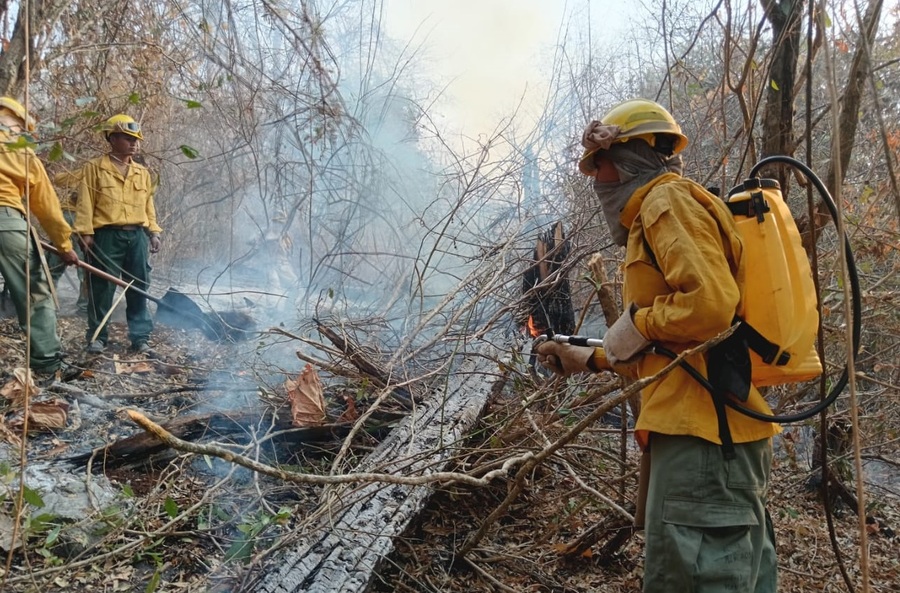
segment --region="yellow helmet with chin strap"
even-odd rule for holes
[[[679,154],[688,144],[688,139],[682,132],[679,125],[668,111],[656,102],[644,99],[633,99],[616,105],[599,121],[603,126],[618,126],[618,131],[611,143],[623,143],[636,138],[643,139],[652,147],[670,155]],[[585,149],[579,163],[579,170],[586,175],[594,175],[596,168],[594,156],[600,148]],[[664,146],[661,138],[668,138]]]
[[[6,110],[20,120],[25,130],[29,132],[34,132],[36,126],[34,118],[27,113],[25,108],[22,104],[8,96],[2,96],[0,99],[0,109]]]
[[[101,130],[107,139],[112,133],[123,133],[143,141],[140,124],[135,121],[132,117],[124,114],[118,114],[111,117],[101,125]]]

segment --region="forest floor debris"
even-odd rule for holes
[[[50,496],[34,498],[37,486],[29,490],[29,514],[19,526],[27,545],[14,549],[5,591],[136,591],[251,591],[270,547],[289,531],[302,529],[306,515],[320,504],[321,487],[280,483],[215,458],[172,453],[149,465],[67,474],[64,480],[100,490],[85,491],[65,513]],[[526,490],[465,559],[454,554],[506,496],[508,484],[499,480],[486,489],[442,485],[381,566],[373,591],[461,592],[476,591],[636,591],[640,586],[642,571],[642,534],[634,534],[612,555],[599,553],[609,533],[580,558],[566,559],[560,551],[591,527],[614,516],[571,475],[571,467],[590,485],[624,505],[633,489],[635,452],[629,444],[629,469],[618,466],[623,433],[613,425],[598,425],[586,432],[557,459],[536,468]],[[209,341],[197,330],[174,330],[159,324],[154,334],[155,360],[129,354],[123,323],[114,322],[109,350],[93,358],[83,356],[84,321],[63,315],[59,327],[70,359],[84,371],[74,380],[47,388],[38,397],[67,402],[66,428],[36,431],[27,438],[26,484],[35,471],[50,479],[65,459],[142,433],[121,411],[133,408],[160,422],[221,409],[259,410],[258,423],[246,427],[235,449],[296,471],[327,473],[341,438],[291,452],[266,440],[273,426],[263,410],[280,407],[290,417],[290,402],[274,369],[261,374],[250,357],[255,345]],[[811,474],[797,434],[790,428],[778,446],[770,504],[777,534],[782,589],[793,591],[845,591],[830,543],[819,493],[809,487]],[[562,407],[558,401],[535,406],[530,414],[521,414],[519,397],[497,396],[466,447],[457,453],[457,470],[482,464],[506,451],[541,448],[540,432],[551,438],[565,430],[580,413],[576,403]],[[890,472],[868,485],[871,516],[869,542],[872,591],[892,591],[900,579],[897,528],[900,523],[900,485]],[[0,541],[6,555],[13,546],[9,516],[20,457],[14,425],[0,434],[5,495],[0,516]],[[835,517],[838,542],[853,579],[858,580],[858,522],[852,509],[838,503]],[[4,383],[21,364],[21,338],[14,319],[0,319],[0,353]],[[328,406],[360,397],[359,384],[352,389],[325,384]],[[366,434],[355,444],[360,456],[377,444],[377,435]],[[889,467],[897,450],[877,452]],[[294,358],[293,379],[303,364]],[[4,420],[16,415],[6,408]]]

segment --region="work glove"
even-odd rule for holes
[[[154,234],[149,237],[149,249],[150,253],[159,253],[161,246],[161,240],[159,235]]]
[[[608,361],[615,371],[620,374],[632,378],[636,376],[635,364],[641,357],[643,352],[651,343],[638,330],[633,321],[633,314],[638,308],[632,303],[608,330],[603,339],[603,346]]]
[[[537,345],[534,350],[537,354],[537,359],[540,364],[557,374],[565,376],[581,372],[596,372],[593,361],[594,347],[577,346],[562,344],[549,340]]]

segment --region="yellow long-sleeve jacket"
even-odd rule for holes
[[[96,229],[111,225],[135,225],[142,226],[151,233],[160,233],[161,229],[157,223],[153,194],[153,186],[149,169],[135,162],[131,162],[125,177],[111,161],[109,156],[105,155],[87,162],[82,169],[82,179],[79,186],[76,212],[75,231],[82,235],[93,235]]]
[[[742,312],[741,292],[746,272],[741,240],[730,213],[721,201],[697,184],[674,173],[665,173],[638,189],[629,200],[621,214],[622,222],[629,230],[624,267],[624,303],[634,302],[638,308],[634,315],[634,324],[643,336],[677,353],[700,344],[727,329],[736,315]],[[710,393],[679,366],[643,390],[641,411],[636,424],[636,438],[643,448],[650,432],[674,435],[692,435],[721,445],[716,414]],[[757,421],[726,407],[727,420],[735,444],[769,438],[781,430],[777,424]],[[663,355],[647,354],[638,362],[638,377],[652,376],[672,361]],[[749,399],[741,405],[771,415],[771,410],[755,387],[751,387]],[[706,353],[690,356],[686,360],[706,377],[707,373]],[[599,367],[606,365],[605,355],[598,351]]]
[[[5,145],[16,140],[16,136],[5,130],[0,130],[0,207],[12,207],[27,216],[25,203],[26,177],[29,196],[29,205],[31,212],[35,216],[54,245],[62,251],[71,251],[72,245],[70,238],[72,229],[63,217],[57,195],[41,162],[32,150],[28,148],[11,149]]]

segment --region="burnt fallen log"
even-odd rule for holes
[[[303,591],[311,593],[360,592],[365,591],[382,560],[394,549],[394,538],[400,535],[423,507],[432,493],[432,487],[370,483],[342,488],[332,500],[340,500],[339,508],[319,509],[310,515],[323,517],[317,523],[307,526],[296,541],[270,558],[265,572],[252,590],[258,593],[286,593]],[[479,417],[494,386],[491,377],[496,377],[496,363],[480,355],[463,357],[449,375],[449,381],[442,390],[432,392],[354,471],[374,471],[394,473],[398,475],[425,475],[442,470],[456,452],[458,444]]]
[[[188,296],[173,288],[169,288],[164,296],[160,299],[154,299],[159,306],[156,312],[156,320],[168,326],[183,329],[200,329],[209,340],[220,341],[226,340],[238,341],[246,338],[256,330],[256,323],[249,314],[235,310],[206,313]]]
[[[95,472],[123,468],[132,468],[154,463],[163,463],[175,456],[175,452],[151,433],[141,432],[94,450],[67,457],[64,461],[81,468],[90,462]],[[259,412],[220,412],[187,416],[160,424],[167,432],[182,440],[192,442],[215,440],[227,440],[231,442],[245,441],[250,428],[259,422]],[[289,448],[307,444],[337,443],[347,435],[351,427],[351,423],[343,422],[304,427],[293,426],[290,413],[280,413],[272,425],[272,431],[278,433],[272,444]],[[382,432],[387,424],[393,422],[399,416],[393,416],[388,412],[382,412],[367,423],[366,433],[371,434]]]

